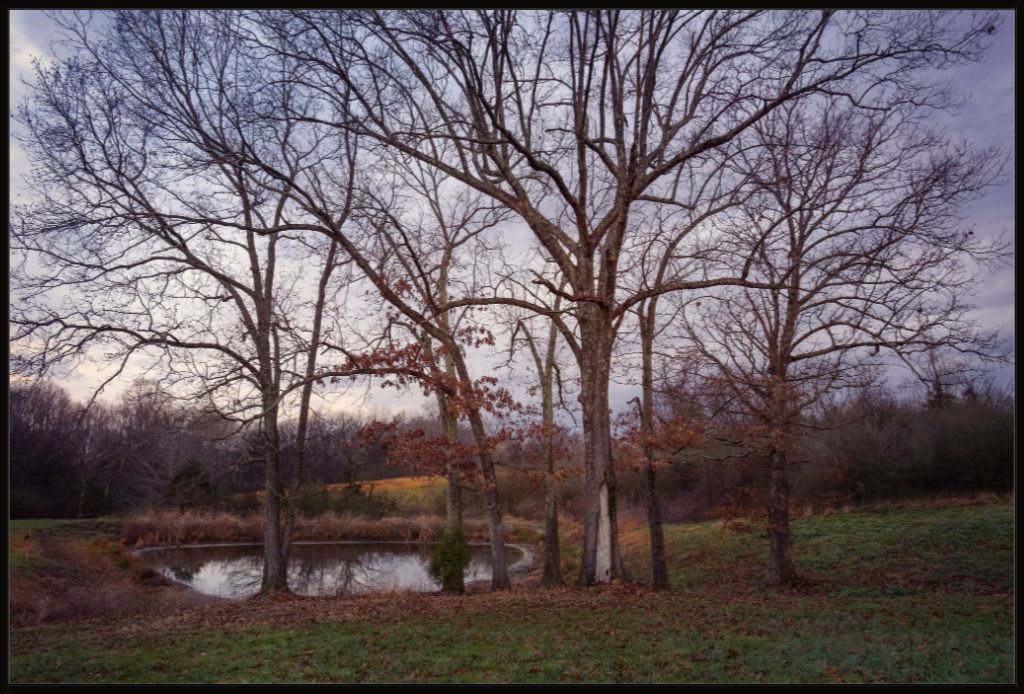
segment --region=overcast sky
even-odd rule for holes
[[[996,36],[988,60],[984,63],[959,67],[947,73],[957,88],[969,97],[965,106],[955,115],[940,118],[950,132],[961,133],[974,144],[980,147],[995,145],[1014,151],[1014,52],[1015,44],[1013,11],[1001,12],[1005,20]],[[8,11],[10,26],[10,97],[11,109],[21,101],[26,91],[20,80],[31,78],[31,62],[33,58],[47,59],[50,55],[49,43],[56,36],[52,24],[40,11]],[[976,298],[980,320],[987,326],[999,329],[1008,348],[1014,347],[1014,268],[1010,266],[1002,271],[988,274]],[[1011,172],[1010,181],[992,189],[970,209],[969,219],[979,234],[994,235],[1004,232],[1012,237],[1014,217],[1014,177]],[[340,399],[349,406],[368,406],[386,410],[403,410],[416,413],[426,401],[417,393],[401,395],[392,390],[372,392],[369,403],[356,399],[354,392]],[[80,368],[63,383],[76,398],[86,398],[103,377],[99,366]],[[10,195],[13,202],[24,199],[23,177],[27,169],[24,154],[12,136],[10,146]],[[612,408],[621,407],[633,395],[632,388],[625,386],[612,387]],[[1007,367],[996,372],[1000,383],[1012,382],[1013,368]],[[117,396],[123,386],[110,389],[109,396]],[[122,379],[125,385],[133,378],[129,375]]]

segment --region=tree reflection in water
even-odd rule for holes
[[[389,590],[401,590],[423,592],[438,590],[440,586],[430,578],[427,572],[432,546],[402,543],[298,543],[293,545],[288,570],[290,587],[295,593],[310,596],[327,596]],[[147,551],[144,556],[159,572],[202,593],[231,598],[247,597],[258,593],[262,575],[261,548],[258,544],[164,548]],[[467,580],[486,580],[491,576],[487,547],[474,547],[466,576]]]

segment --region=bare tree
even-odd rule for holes
[[[104,386],[124,371],[130,358],[148,351],[163,361],[165,380],[195,387],[191,392],[239,423],[259,422],[265,470],[264,592],[286,590],[287,530],[281,504],[288,502],[280,472],[279,415],[285,395],[305,384],[300,409],[308,407],[308,390],[319,347],[319,317],[325,302],[323,288],[336,264],[337,247],[332,245],[323,264],[312,337],[304,346],[289,323],[289,301],[296,295],[295,279],[301,272],[302,248],[285,234],[267,233],[286,224],[293,211],[288,187],[274,187],[224,153],[239,141],[269,153],[304,151],[305,141],[289,127],[267,128],[255,115],[288,96],[287,90],[254,94],[230,15],[125,12],[114,15],[108,32],[95,42],[87,18],[60,18],[69,41],[80,51],[76,57],[51,68],[39,67],[31,98],[18,114],[28,133],[26,145],[33,158],[37,202],[21,212],[12,231],[12,248],[25,259],[14,280],[20,300],[12,318],[18,339],[34,356],[31,365],[40,372],[66,360],[86,358],[90,349],[103,348],[118,365]],[[339,176],[330,192],[338,192],[338,223],[345,223],[352,186]],[[332,149],[352,170],[353,152],[344,137]],[[304,370],[289,370],[288,364],[305,358]],[[301,165],[301,155],[287,163]]]
[[[996,150],[975,151],[925,127],[921,111],[907,107],[862,111],[831,100],[786,104],[751,128],[751,141],[734,162],[758,187],[717,248],[723,257],[748,258],[751,276],[772,288],[723,290],[701,298],[684,316],[687,337],[761,428],[756,447],[768,470],[767,511],[771,545],[768,575],[770,585],[788,585],[796,577],[790,555],[788,465],[791,461],[800,416],[827,393],[864,379],[865,371],[880,364],[879,350],[906,355],[941,346],[983,355],[992,354],[995,335],[980,331],[971,318],[966,296],[976,278],[965,264],[997,261],[1005,249],[998,241],[982,240],[960,225],[963,206],[999,177],[1006,155]]]
[[[657,391],[655,381],[655,358],[658,339],[672,323],[681,307],[676,305],[665,315],[661,293],[653,290],[664,286],[675,278],[714,274],[723,268],[714,268],[718,257],[713,251],[717,242],[715,235],[707,233],[722,215],[729,212],[749,194],[746,177],[737,175],[727,165],[729,154],[722,158],[706,160],[701,167],[689,167],[678,176],[679,187],[689,192],[678,196],[678,205],[665,205],[649,210],[649,216],[635,214],[633,223],[643,229],[634,233],[635,244],[642,249],[633,268],[624,268],[624,274],[635,275],[635,286],[650,293],[632,308],[639,329],[641,398],[638,404],[639,425],[645,462],[644,476],[649,525],[652,587],[657,591],[670,587],[657,488],[657,468],[671,461],[674,446],[662,441],[666,422],[656,422]],[[659,455],[659,451],[668,454],[667,460]]]
[[[965,355],[942,345],[933,345],[909,355],[899,355],[912,374],[915,380],[925,389],[927,401],[930,407],[941,409],[956,400],[961,393],[973,392],[972,384],[984,376],[984,363],[970,355]]]
[[[47,380],[13,381],[9,393],[8,450],[9,459],[10,509],[12,517],[58,517],[66,512],[65,493],[69,476],[64,471],[70,452],[68,430],[74,419],[74,406],[65,391]]]
[[[573,306],[578,333],[559,319],[559,330],[577,359],[581,378],[580,400],[585,434],[586,505],[581,584],[609,581],[617,570],[608,391],[614,341],[625,312],[643,300],[667,291],[750,283],[746,275],[673,278],[661,286],[631,291],[621,286],[621,268],[630,252],[630,215],[636,205],[677,205],[677,172],[727,144],[781,105],[818,93],[842,95],[866,109],[894,101],[928,101],[936,95],[916,79],[923,70],[977,57],[994,19],[984,14],[958,25],[959,18],[942,13],[816,12],[691,12],[657,11],[515,12],[511,11],[285,12],[260,15],[261,25],[275,37],[261,42],[307,67],[296,79],[320,95],[339,115],[331,123],[415,158],[493,198],[520,218],[568,285],[562,299]],[[442,311],[468,304],[506,303],[548,314],[550,310],[496,291],[450,302]]]
[[[565,585],[562,574],[557,502],[558,486],[555,463],[556,459],[555,386],[558,386],[559,401],[562,399],[562,381],[561,372],[556,358],[559,332],[553,321],[547,321],[547,334],[544,342],[540,344],[531,331],[526,320],[517,321],[510,343],[510,358],[515,349],[517,335],[521,333],[534,363],[541,396],[541,441],[545,496],[544,512],[545,526],[541,584],[548,587],[555,587]],[[556,296],[553,307],[555,314],[560,310],[561,298]]]

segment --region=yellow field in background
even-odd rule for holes
[[[403,491],[424,488],[432,488],[445,485],[445,478],[438,476],[411,476],[382,480],[367,481],[362,484],[381,492]],[[339,491],[344,489],[345,484],[340,483],[326,486],[331,491]]]

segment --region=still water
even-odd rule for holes
[[[421,543],[312,542],[293,544],[288,569],[289,586],[294,593],[310,596],[326,596],[388,590],[427,592],[438,590],[441,586],[430,578],[427,570],[434,545]],[[204,594],[230,598],[244,598],[258,593],[262,576],[262,547],[258,544],[233,544],[229,545],[202,545],[148,549],[139,553],[155,570]],[[491,565],[489,547],[472,545],[470,549],[471,560],[465,574],[466,582],[491,579]],[[506,546],[506,561],[510,565],[523,559],[523,552],[516,547]]]

